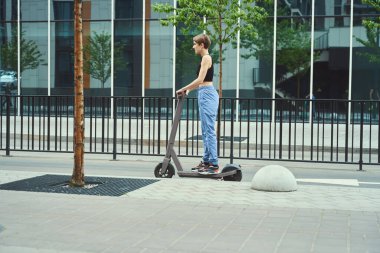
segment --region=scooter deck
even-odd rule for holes
[[[190,177],[207,178],[215,178],[215,179],[233,175],[236,174],[236,170],[232,170],[234,171],[223,172],[225,173],[210,174],[206,174],[206,175],[198,173],[199,172],[192,172],[178,171],[178,176],[181,177]]]

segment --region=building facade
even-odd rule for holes
[[[379,18],[380,13],[360,0],[277,0],[265,7],[269,13],[269,17],[259,31],[259,39],[252,41],[246,37],[237,37],[235,42],[225,46],[223,68],[223,94],[227,97],[252,98],[305,98],[311,94],[318,99],[380,99],[380,56],[376,55],[379,47],[379,31],[372,35],[362,24],[362,20]],[[96,73],[86,72],[84,80],[85,94],[99,96],[173,96],[175,90],[193,80],[199,60],[193,53],[191,47],[193,35],[183,35],[178,27],[163,27],[159,20],[165,15],[153,12],[152,4],[160,2],[176,5],[176,0],[83,0],[84,44],[89,48],[88,59],[99,65]],[[0,0],[0,43],[1,49],[0,72],[3,77],[13,75],[17,84],[15,91],[22,95],[73,95],[73,72],[73,0]],[[218,72],[215,70],[215,87],[218,82]],[[214,68],[218,69],[217,61]],[[102,49],[96,50],[102,45]]]

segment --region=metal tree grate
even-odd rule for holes
[[[124,194],[141,188],[156,182],[160,180],[148,179],[120,178],[102,177],[86,177],[85,180],[86,184],[85,187],[69,187],[68,183],[72,176],[60,175],[52,175],[48,174],[46,175],[40,176],[8,183],[0,185],[0,190],[26,191],[37,192],[58,193],[87,195],[108,196],[120,196]]]

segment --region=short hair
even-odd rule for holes
[[[193,41],[200,45],[201,44],[203,43],[204,44],[204,48],[207,49],[208,49],[211,44],[211,41],[208,35],[204,34],[200,34],[196,36],[194,38],[193,36]]]

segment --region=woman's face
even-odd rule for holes
[[[198,42],[193,41],[193,47],[195,54],[199,55],[200,54],[203,47],[203,46],[202,42],[201,44],[196,43]]]

